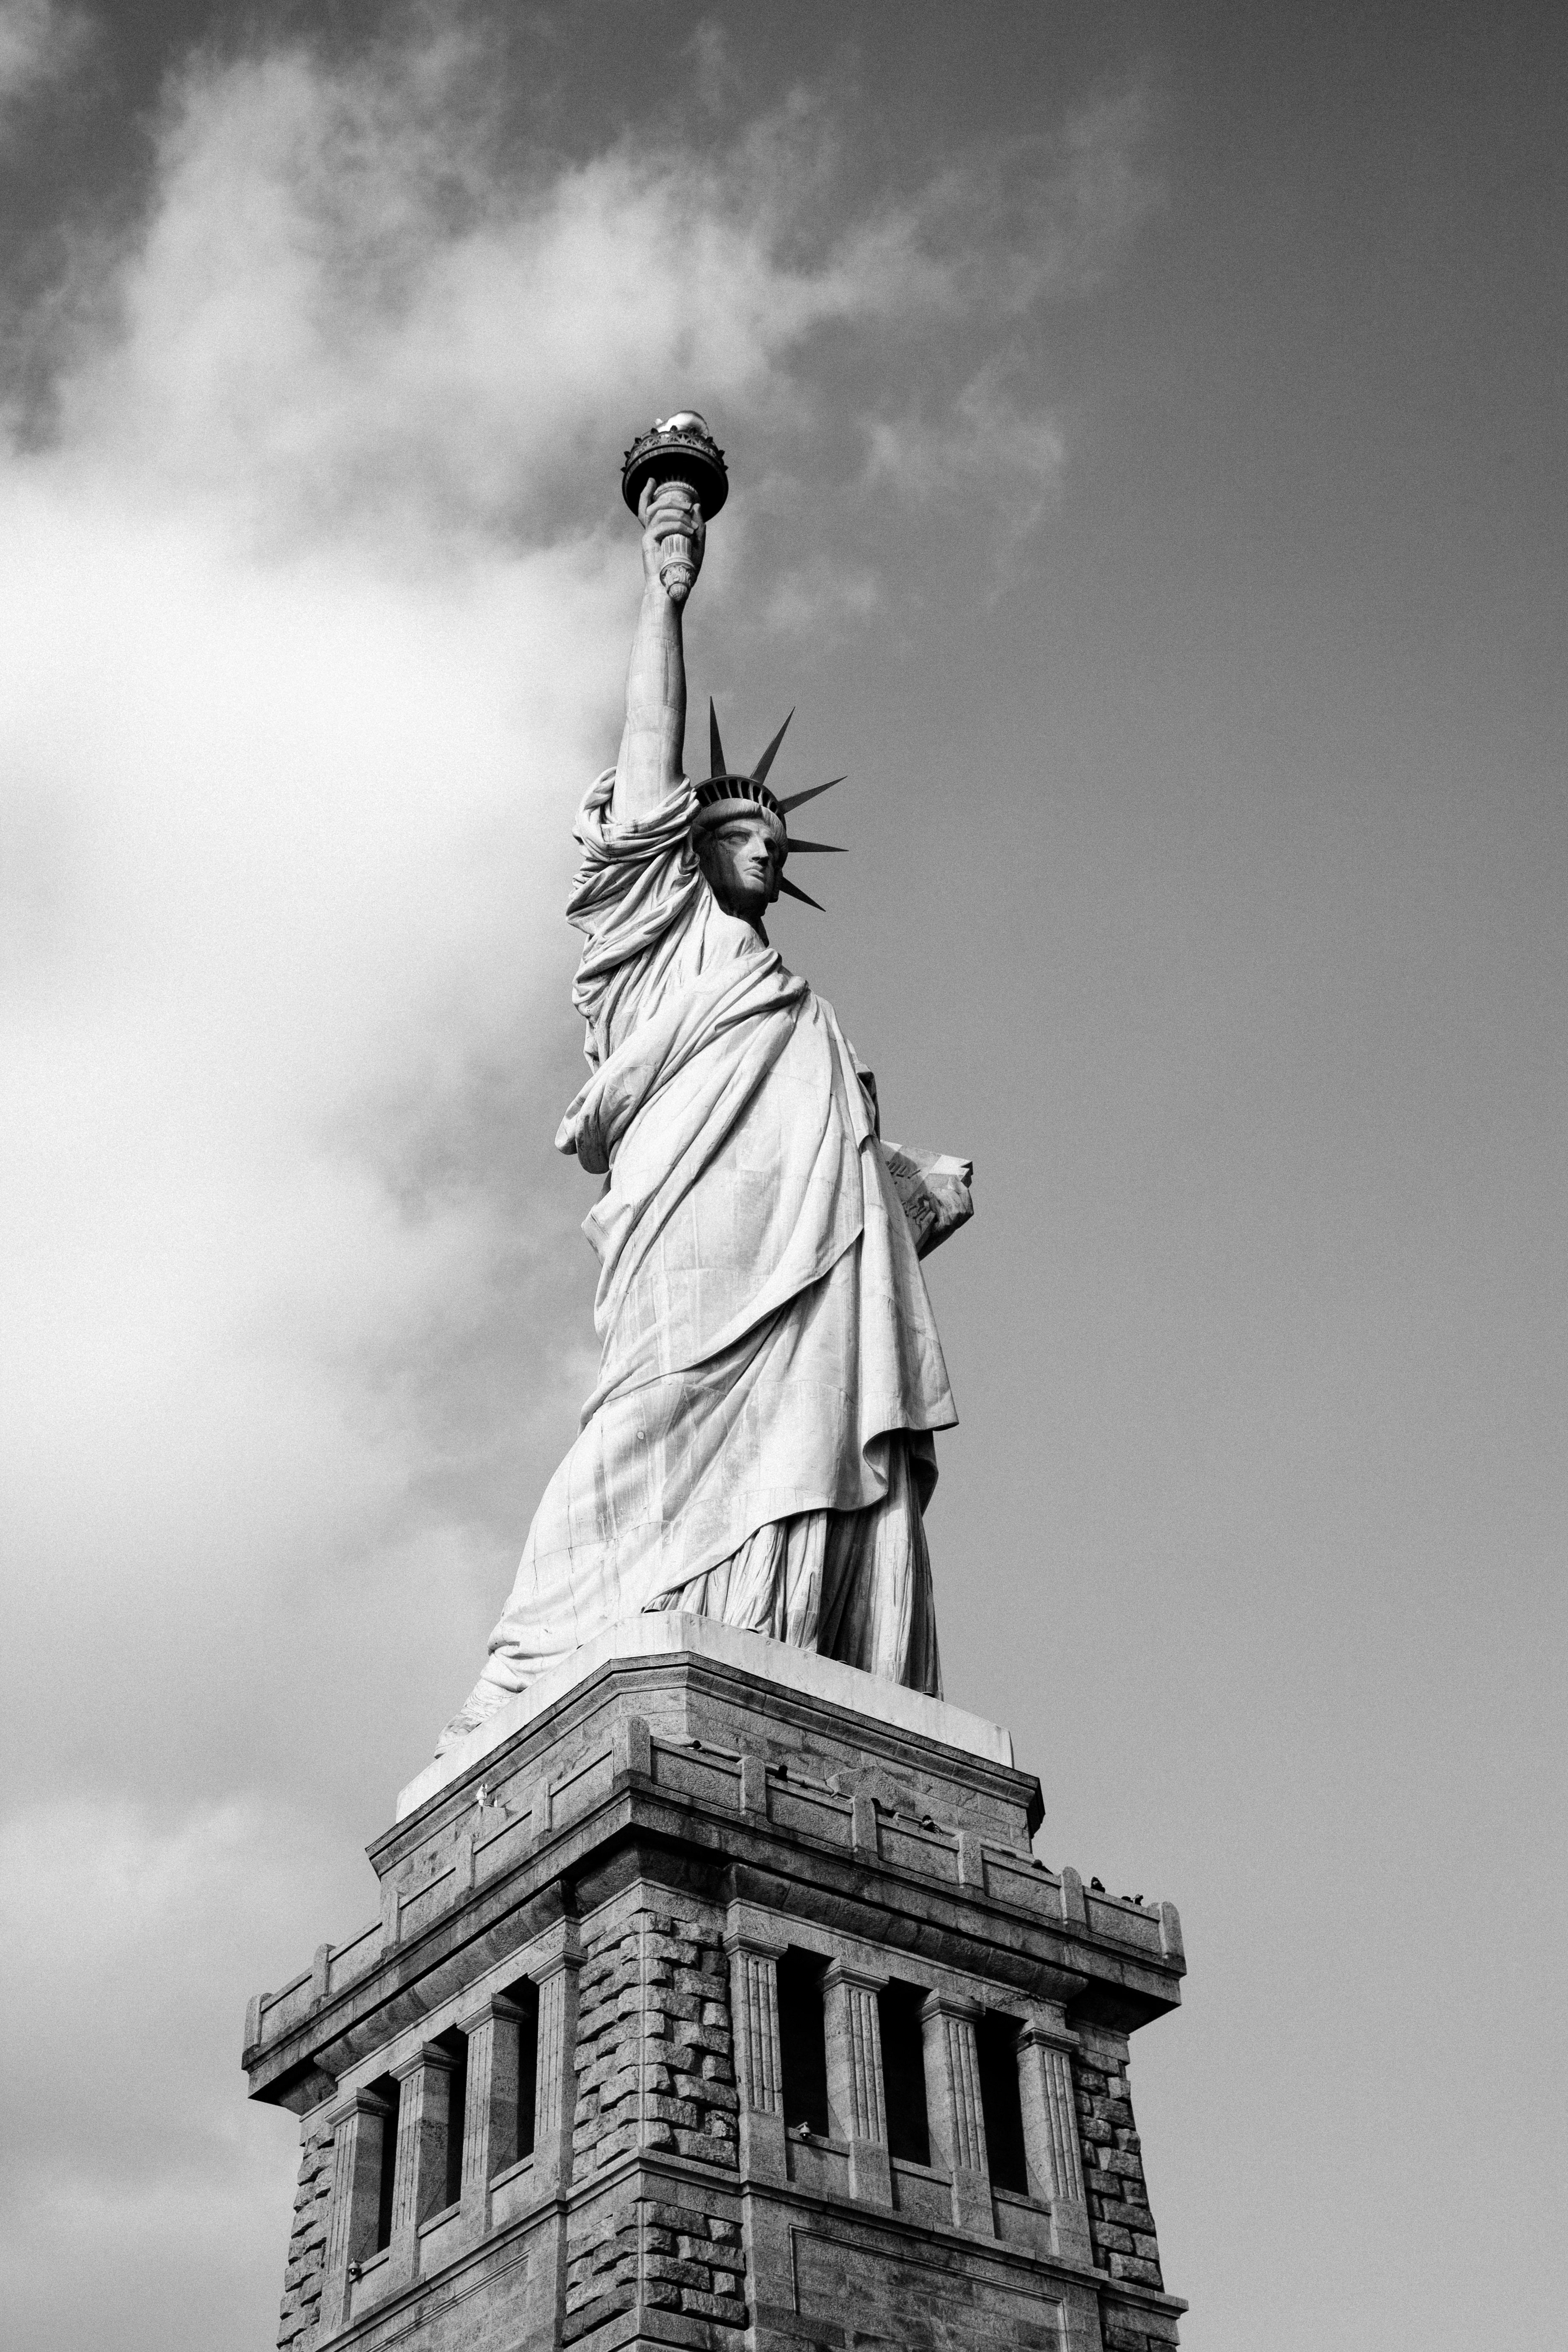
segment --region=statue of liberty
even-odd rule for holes
[[[681,616],[726,480],[702,419],[686,411],[633,446],[626,479],[643,530],[644,593],[632,648],[619,757],[589,788],[575,827],[584,856],[567,913],[585,940],[574,989],[591,1075],[563,1117],[555,1143],[605,1183],[584,1226],[600,1263],[595,1313],[602,1361],[576,1439],[544,1492],[479,1682],[442,1738],[444,1748],[487,1721],[510,1697],[620,1619],[651,1610],[697,1612],[795,1644],[936,1696],[942,1684],[923,1512],[937,1479],[933,1433],[957,1420],[919,1257],[970,1213],[966,1163],[917,1161],[880,1140],[876,1086],[826,1003],[769,943],[763,918],[781,893],[805,898],[784,875],[792,850],[787,814],[826,784],[780,799],[767,782],[783,728],[748,775],[728,768],[712,715],[710,777],[694,784],[682,772],[687,705]],[[632,460],[649,448],[665,459],[633,476]]]

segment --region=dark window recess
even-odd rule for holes
[[[377,2253],[390,2245],[401,2086],[395,2077],[387,2074],[369,2086],[371,2092],[386,2103],[387,2112],[383,2121],[378,2200],[374,2250]]]
[[[438,2045],[458,2062],[448,2078],[448,2102],[443,2205],[452,2206],[460,2200],[463,2153],[466,2126],[468,2038],[455,2027],[438,2036]]]
[[[1018,2021],[986,2011],[976,2027],[978,2065],[990,2178],[994,2186],[1022,2194],[1027,2193],[1027,2174],[1017,2063]]]
[[[537,1986],[525,1978],[506,1988],[505,1998],[520,2011],[517,2100],[515,2141],[510,2152],[500,2157],[496,2169],[533,2154],[535,2144],[535,2121],[538,2083],[538,2030],[539,1999]]]
[[[920,1988],[894,1981],[878,1994],[889,2154],[895,2158],[928,2167],[931,2161],[922,2031],[920,2011],[925,1992]]]
[[[825,1964],[814,1956],[792,1949],[780,1958],[777,1969],[779,2021],[785,2130],[804,2127],[826,2137],[828,2117],[823,1977]]]

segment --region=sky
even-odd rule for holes
[[[590,1184],[551,1148],[582,1068],[563,910],[585,780],[612,757],[640,579],[617,469],[655,415],[694,404],[732,467],[687,619],[693,710],[711,693],[736,757],[797,710],[775,775],[784,790],[846,770],[829,831],[850,850],[772,932],[877,1071],[889,1131],[975,1160],[976,1217],[929,1265],[960,1420],[929,1518],[948,1696],[1010,1728],[1042,1780],[1038,1852],[1182,1911],[1191,1972],[1183,2010],[1139,2035],[1131,2075],[1167,2279],[1192,2352],[1547,2341],[1563,2295],[1568,18],[1546,7],[0,0],[0,984],[5,1193],[2,2295],[17,2352],[239,2352],[272,2341],[298,2126],[250,2105],[237,2064],[247,1999],[374,1915],[365,1847],[462,1698],[594,1370]]]

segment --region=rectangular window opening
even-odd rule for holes
[[[503,1997],[520,2011],[517,2096],[515,2128],[510,2146],[498,2151],[493,2168],[499,2170],[534,2153],[538,2086],[538,2035],[539,2000],[538,1987],[525,1977],[507,1987]]]
[[[990,2178],[994,2187],[1026,2195],[1028,2184],[1017,2061],[1018,2021],[987,2011],[976,2026],[977,2058]]]
[[[448,2078],[448,2099],[443,2206],[452,2206],[460,2200],[467,2108],[468,2039],[459,2029],[452,2028],[437,2036],[437,2044],[458,2062]]]
[[[829,2130],[823,1975],[826,1964],[819,1957],[792,1948],[777,1963],[778,2004],[784,2111],[786,2132],[803,2127],[826,2137]]]
[[[369,2085],[370,2092],[386,2103],[387,2112],[383,2119],[376,2222],[374,2252],[380,2252],[388,2247],[391,2242],[401,2084],[389,2074]]]
[[[921,1988],[894,1980],[881,1990],[878,1997],[889,2155],[896,2159],[929,2167],[931,2158],[924,2064],[924,2039],[920,2012],[926,1993]]]

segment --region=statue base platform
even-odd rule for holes
[[[1176,1910],[1112,1898],[1033,1857],[1041,1797],[999,1727],[847,1668],[700,1619],[652,1614],[613,1631],[409,1784],[394,1825],[368,1850],[382,1889],[377,1923],[249,2010],[244,2057],[252,2095],[300,2114],[303,2147],[279,2344],[469,2352],[685,2346],[717,2352],[878,2347],[950,2352],[1148,2352],[1175,2343],[1182,2304],[1164,2292],[1126,2075],[1130,2034],[1178,2003],[1184,1962]]]

